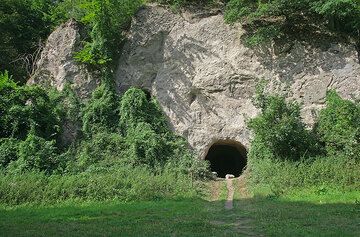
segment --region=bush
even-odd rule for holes
[[[117,96],[110,87],[104,83],[100,86],[93,92],[92,97],[85,107],[83,113],[83,117],[82,121],[83,125],[83,131],[88,137],[95,133],[104,131],[111,132],[115,132],[118,125],[119,118],[118,111],[119,104],[119,100]]]
[[[296,188],[325,186],[342,190],[354,190],[359,189],[360,180],[359,143],[360,116],[358,104],[347,100],[341,99],[334,91],[330,91],[327,96],[327,107],[320,111],[320,117],[313,131],[306,130],[300,118],[299,105],[290,102],[286,102],[284,98],[277,96],[271,96],[263,94],[264,86],[260,84],[256,98],[256,105],[260,108],[262,113],[248,123],[254,134],[254,138],[251,144],[248,166],[250,170],[249,181],[250,188],[254,191],[269,188],[274,194],[278,195]]]
[[[14,161],[18,159],[19,145],[20,143],[21,142],[16,139],[10,138],[4,138],[0,139],[0,168],[4,168],[12,161]]]
[[[360,186],[360,163],[355,160],[344,157],[331,157],[317,157],[312,159],[294,162],[269,159],[256,159],[252,160],[250,168],[250,174],[248,178],[248,185],[253,193],[267,189],[278,196],[296,189],[325,186],[339,190],[359,190]]]
[[[169,128],[166,120],[156,100],[147,97],[146,93],[140,89],[135,88],[131,88],[126,91],[122,97],[120,105],[120,128],[124,135],[133,130],[141,123],[145,123],[149,125],[151,130],[154,130],[155,133],[165,133],[169,131]]]
[[[304,28],[311,31],[311,29],[317,33],[326,30],[331,30],[345,33],[352,38],[360,45],[359,39],[360,19],[360,10],[358,0],[312,0],[286,1],[282,0],[262,1],[238,0],[231,0],[226,4],[225,19],[228,22],[242,21],[247,23],[247,27],[253,43],[262,43],[265,41],[260,39],[274,38],[279,37],[282,33],[289,32],[297,33],[297,30]],[[267,30],[276,27],[278,34],[272,34],[275,32]],[[315,22],[316,27],[313,26]],[[253,39],[259,39],[256,41]]]
[[[30,133],[25,141],[21,142],[19,148],[19,158],[16,163],[17,170],[22,172],[30,170],[39,171],[43,171],[49,174],[57,168],[59,162],[57,158],[56,148],[55,145],[55,141],[48,141],[31,133]]]
[[[53,175],[49,176],[42,173],[35,172],[18,175],[5,175],[0,173],[0,203],[10,205],[16,205],[28,203],[32,203],[51,204],[66,201],[92,201],[115,200],[128,201],[191,198],[198,197],[201,190],[199,186],[191,180],[189,176],[175,174],[171,172],[166,172],[156,175],[151,171],[143,167],[129,168],[125,166],[115,171],[96,173],[84,173],[69,175]]]
[[[75,167],[71,168],[69,166],[69,171],[76,172],[95,169],[99,170],[110,169],[115,169],[122,165],[127,164],[129,158],[125,154],[127,147],[124,138],[119,135],[120,134],[103,132],[95,134],[89,139],[83,140],[77,150]]]
[[[26,125],[21,135],[14,132],[3,131],[8,137],[0,140],[0,154],[2,165],[7,166],[0,176],[0,201],[9,204],[16,204],[32,202],[45,202],[49,203],[67,200],[106,200],[110,199],[131,200],[144,200],[174,197],[196,196],[196,192],[191,188],[194,180],[207,177],[208,167],[206,162],[195,159],[185,140],[175,135],[170,129],[158,103],[143,91],[139,89],[132,88],[119,99],[108,84],[104,82],[94,93],[92,97],[85,105],[81,104],[71,90],[65,89],[62,93],[48,92],[36,87],[32,98],[28,96],[28,91],[33,89],[26,86],[19,87],[10,80],[3,80],[1,92],[5,95],[2,99],[3,110],[8,120],[19,121]],[[83,123],[82,129],[85,136],[80,136],[78,140],[67,147],[53,140],[58,137],[58,133],[51,135],[44,128],[55,121],[59,126],[66,121]],[[14,106],[19,108],[23,113],[25,120],[20,120],[21,116],[15,116],[10,112]],[[11,90],[10,97],[4,91]],[[31,98],[31,104],[27,103],[27,98]],[[51,118],[55,120],[47,122]],[[51,115],[56,115],[55,119]],[[11,187],[16,184],[16,188]]]
[[[248,126],[254,133],[254,140],[253,140],[249,155],[249,160],[267,157],[268,158],[287,160],[299,160],[304,157],[312,155],[318,151],[317,142],[314,135],[310,131],[306,130],[304,123],[301,121],[300,112],[300,106],[294,102],[286,102],[284,97],[264,94],[264,87],[260,85],[257,92],[257,97],[255,104],[260,108],[262,113],[249,121]]]
[[[1,115],[0,120],[0,138],[12,137],[21,140],[26,139],[31,127],[33,127],[36,134],[47,139],[52,139],[57,140],[60,130],[61,112],[55,108],[57,108],[54,102],[49,96],[48,92],[39,87],[27,86],[19,86],[14,83],[11,78],[6,73],[0,75],[0,111]]]
[[[349,157],[360,159],[360,154],[360,105],[357,103],[342,99],[335,91],[329,91],[326,100],[326,108],[321,111],[317,127],[317,131],[323,142],[329,155],[339,155],[343,154]]]

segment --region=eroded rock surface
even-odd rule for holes
[[[326,91],[331,88],[336,89],[344,98],[360,97],[360,66],[357,60],[357,53],[353,45],[341,43],[329,43],[327,47],[316,47],[303,42],[294,42],[281,48],[271,47],[255,51],[245,46],[242,40],[244,31],[239,24],[229,25],[224,22],[223,15],[219,14],[206,17],[198,17],[191,13],[175,14],[164,8],[157,6],[148,6],[139,12],[135,18],[117,71],[116,80],[120,93],[132,86],[136,86],[148,89],[157,97],[173,128],[188,140],[191,146],[197,150],[200,157],[204,158],[211,145],[218,140],[236,140],[248,148],[250,141],[250,133],[246,126],[246,120],[255,116],[258,112],[251,99],[254,94],[256,84],[262,78],[269,80],[270,89],[303,103],[303,117],[305,122],[311,125],[318,110],[323,107]]]
[[[78,63],[74,60],[74,53],[80,49],[80,41],[81,41],[79,25],[76,21],[70,20],[59,27],[50,35],[41,54],[40,60],[37,63],[37,69],[32,77],[29,79],[28,84],[39,84],[45,86],[53,86],[59,90],[63,89],[66,83],[69,83],[78,95],[82,98],[88,98],[99,83],[99,81],[95,73],[91,73],[85,66]]]

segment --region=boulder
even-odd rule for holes
[[[91,72],[86,66],[77,62],[74,58],[74,53],[81,49],[81,42],[80,25],[74,20],[70,20],[63,24],[50,34],[43,49],[39,60],[37,63],[35,72],[28,81],[28,85],[37,84],[46,87],[52,86],[61,91],[67,83],[68,83],[80,97],[85,99],[89,97],[92,91],[96,88],[99,83],[99,78],[95,72]]]

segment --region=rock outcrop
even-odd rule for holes
[[[244,31],[239,24],[229,25],[224,22],[223,15],[219,14],[202,17],[190,13],[176,14],[167,9],[157,6],[149,6],[139,11],[134,20],[117,70],[116,81],[120,93],[132,86],[136,86],[148,89],[159,101],[175,131],[186,138],[192,147],[196,149],[200,157],[204,157],[212,144],[218,141],[236,141],[248,148],[250,141],[250,133],[246,126],[247,119],[255,116],[258,112],[252,102],[256,84],[262,78],[268,80],[270,90],[283,94],[302,103],[303,107],[302,114],[305,122],[311,126],[318,110],[323,106],[327,89],[335,89],[345,98],[360,97],[360,67],[355,47],[349,44],[334,41],[323,47],[318,47],[302,41],[295,41],[288,45],[284,45],[280,50],[274,46],[255,50],[246,47],[242,40]]]
[[[56,88],[61,91],[67,82],[81,98],[88,98],[92,91],[96,88],[99,83],[99,80],[95,73],[89,71],[86,66],[78,63],[74,60],[74,53],[80,49],[81,38],[80,33],[80,28],[77,22],[73,20],[70,20],[57,28],[49,37],[41,54],[40,60],[37,63],[37,69],[28,82],[28,84],[39,84],[46,87],[51,86]]]

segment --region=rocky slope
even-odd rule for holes
[[[257,82],[262,78],[269,80],[269,89],[303,103],[303,117],[306,123],[312,124],[317,111],[323,106],[327,89],[336,89],[344,98],[360,97],[360,68],[355,47],[349,44],[328,41],[326,46],[318,47],[311,43],[295,41],[288,45],[274,46],[253,50],[244,45],[242,38],[245,32],[239,24],[229,25],[225,23],[220,13],[204,17],[191,13],[175,14],[169,10],[158,6],[148,6],[137,14],[134,20],[129,37],[117,71],[116,80],[120,93],[132,86],[147,88],[160,102],[172,125],[177,132],[187,138],[190,144],[204,157],[209,147],[216,142],[236,141],[248,147],[251,136],[245,124],[247,119],[255,116],[258,112],[251,101]]]
[[[345,98],[360,97],[360,67],[357,53],[354,46],[334,40],[309,38],[308,42],[300,40],[253,49],[246,47],[243,41],[244,31],[240,24],[230,25],[226,24],[220,12],[201,14],[185,12],[177,15],[170,10],[155,5],[142,8],[134,18],[116,74],[116,84],[120,93],[132,86],[145,88],[157,97],[162,107],[175,131],[186,138],[192,147],[198,151],[200,157],[204,157],[211,145],[217,142],[249,146],[251,134],[246,126],[247,119],[255,116],[258,112],[252,102],[256,84],[262,78],[269,81],[269,90],[286,95],[290,99],[294,99],[304,104],[302,114],[306,124],[312,125],[317,112],[323,105],[327,89],[335,89]],[[49,38],[38,65],[38,69],[29,82],[55,86],[61,90],[66,82],[70,82],[82,97],[87,97],[98,83],[97,77],[73,60],[73,53],[79,48],[79,28],[75,22],[70,21],[57,29]]]
[[[63,89],[66,83],[70,84],[77,94],[82,98],[88,98],[99,83],[98,76],[88,70],[85,65],[82,65],[74,60],[74,53],[80,50],[81,39],[80,34],[80,26],[76,21],[70,20],[59,27],[50,35],[42,52],[40,59],[37,63],[37,69],[32,77],[28,80],[28,84],[40,84],[44,86],[51,86],[61,90]]]

